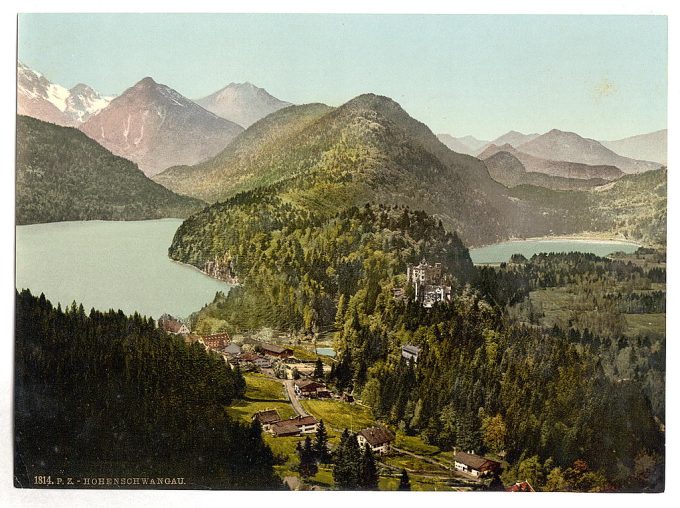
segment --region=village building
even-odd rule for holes
[[[484,457],[476,455],[473,453],[457,452],[454,457],[454,466],[456,471],[460,471],[478,478],[490,475],[498,471],[500,467],[500,463]]]
[[[255,367],[262,368],[270,368],[272,365],[270,360],[260,355],[253,353],[242,353],[238,358],[239,364],[244,365],[251,365]]]
[[[505,490],[508,492],[536,492],[532,486],[529,482],[525,480],[526,481],[517,482],[513,485],[506,488]]]
[[[297,416],[286,420],[282,420],[272,424],[270,432],[276,437],[293,436],[316,433],[318,429],[318,421],[312,416]]]
[[[230,342],[230,337],[227,332],[220,333],[204,336],[203,339],[204,344],[211,349],[217,350],[221,350],[227,346]]]
[[[394,434],[389,429],[382,427],[371,427],[361,430],[357,435],[357,441],[362,448],[368,445],[373,453],[375,453],[383,455],[389,453],[391,449],[391,444],[395,438]]]
[[[414,287],[414,300],[420,302],[423,307],[431,307],[438,302],[451,300],[451,291],[450,278],[445,272],[441,263],[436,263],[430,266],[424,258],[419,265],[407,264],[407,283]]]
[[[408,361],[412,361],[417,364],[418,359],[418,355],[420,354],[421,348],[416,346],[407,344],[407,345],[402,346],[402,357]]]
[[[263,354],[279,358],[287,358],[293,355],[293,350],[272,344],[266,344],[264,343],[259,346]]]
[[[190,332],[189,328],[184,324],[172,316],[168,314],[163,314],[158,320],[158,327],[166,332],[185,336],[189,334]]]
[[[223,353],[224,353],[231,356],[237,356],[241,354],[242,350],[242,348],[237,344],[232,343],[228,345],[223,349]]]
[[[311,380],[296,380],[294,383],[294,389],[298,397],[317,398],[328,398],[331,396],[330,392],[323,383]]]
[[[277,410],[271,409],[273,410],[266,410],[260,411],[253,415],[253,419],[257,420],[260,424],[263,431],[267,432],[271,432],[272,425],[282,420]]]

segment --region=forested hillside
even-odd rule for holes
[[[301,212],[269,193],[255,191],[207,209],[209,213],[193,216],[181,225],[170,249],[171,258],[199,266],[216,256],[230,260],[244,286],[232,289],[226,298],[219,298],[199,313],[196,326],[199,331],[211,332],[211,327],[227,327],[233,330],[271,326],[293,331],[310,332],[332,327],[339,307],[357,292],[369,294],[367,305],[374,306],[385,279],[405,271],[407,262],[418,263],[424,255],[430,262],[440,262],[462,283],[472,278],[473,268],[468,252],[456,234],[446,232],[441,223],[422,212],[415,212],[402,207],[372,206],[352,207],[328,219]],[[219,235],[212,235],[212,231],[221,231]]]
[[[74,128],[62,127],[25,116],[17,116],[16,215],[16,224],[22,224],[82,220],[136,220],[175,217],[183,218],[200,209],[204,204],[199,200],[178,195],[150,180],[132,162],[114,155],[81,132]]]
[[[34,476],[48,474],[66,477],[185,477],[184,488],[276,488],[280,483],[273,473],[273,456],[262,440],[259,426],[250,428],[227,417],[223,407],[244,394],[245,383],[239,371],[230,369],[220,356],[207,353],[201,344],[187,345],[182,338],[159,331],[152,320],[136,315],[128,317],[121,312],[92,310],[89,314],[74,304],[66,309],[54,308],[43,296],[36,298],[26,290],[16,294],[15,389],[15,486],[36,486]]]

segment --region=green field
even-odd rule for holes
[[[355,403],[351,404],[335,400],[305,400],[301,402],[305,410],[310,414],[323,421],[329,431],[341,432],[346,428],[357,432],[361,429],[375,425],[375,421],[369,408]]]
[[[287,401],[283,385],[278,381],[272,379],[262,374],[250,373],[245,373],[244,377],[246,381],[246,397],[250,399],[269,400],[276,400]]]
[[[653,339],[663,339],[666,335],[666,313],[662,314],[626,314],[624,315],[628,329],[627,335],[634,336],[647,336]]]

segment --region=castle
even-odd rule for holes
[[[450,279],[444,270],[441,263],[436,263],[430,266],[424,258],[419,265],[407,264],[407,282],[414,287],[415,293],[414,300],[420,302],[423,307],[431,307],[437,302],[450,300],[451,294],[451,290]]]

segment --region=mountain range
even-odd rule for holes
[[[25,224],[79,220],[137,220],[170,217],[185,217],[201,209],[204,204],[198,200],[178,195],[147,178],[132,162],[116,156],[75,128],[60,126],[25,116],[17,116],[16,195],[16,224]]]
[[[510,150],[500,150],[485,158],[484,162],[492,178],[507,187],[514,187],[520,185],[532,185],[557,190],[569,190],[586,189],[605,184],[609,181],[602,178],[591,178],[587,179],[557,176],[540,172],[528,171],[520,160]]]
[[[483,152],[478,155],[479,158],[486,161],[491,157],[500,152],[505,152],[514,156],[524,167],[526,172],[533,173],[541,173],[557,177],[573,179],[590,179],[597,178],[605,180],[611,180],[619,178],[624,174],[621,170],[614,166],[610,165],[590,165],[560,160],[551,160],[533,156],[525,153],[507,143],[499,146],[493,144],[487,147]],[[497,164],[500,159],[495,159]]]
[[[257,121],[278,110],[291,105],[291,103],[280,100],[270,94],[264,89],[247,82],[245,83],[232,83],[212,94],[195,101],[199,105],[216,115],[231,121],[246,128]]]
[[[62,126],[75,126],[87,120],[89,117],[107,106],[112,98],[104,97],[87,85],[80,83],[69,89],[57,84],[53,83],[44,76],[21,63],[17,65],[17,114],[29,116]]]
[[[552,130],[516,147],[521,152],[544,159],[565,161],[593,165],[606,165],[615,166],[625,173],[638,173],[659,168],[661,164],[649,161],[633,159],[619,155],[595,140],[582,137],[575,133],[552,129]]]
[[[151,77],[146,77],[114,99],[107,107],[89,118],[79,129],[115,154],[136,162],[144,173],[150,176],[176,164],[193,164],[209,158],[222,150],[244,129],[240,126],[211,113],[166,85],[156,83]]]
[[[655,132],[633,136],[613,141],[600,141],[604,146],[620,155],[631,158],[651,161],[665,165],[667,164],[667,139],[668,133],[666,128]]]

